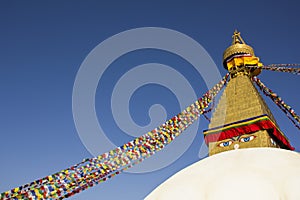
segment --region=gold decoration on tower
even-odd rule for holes
[[[223,66],[231,73],[231,77],[235,77],[240,74],[247,74],[251,76],[255,76],[259,74],[261,72],[261,68],[253,69],[248,68],[251,66],[254,67],[261,67],[262,63],[259,62],[259,58],[255,56],[253,48],[245,43],[239,32],[236,29],[232,37],[233,38],[232,45],[227,48],[224,52],[223,57]]]
[[[234,55],[242,53],[249,54],[253,56],[255,56],[253,48],[245,43],[240,34],[241,33],[236,30],[235,30],[233,35],[232,38],[233,38],[232,45],[227,48],[224,52],[223,55],[223,63],[229,58]]]
[[[279,128],[274,117],[263,99],[253,84],[251,77],[260,74],[262,63],[259,62],[259,58],[255,57],[253,48],[245,43],[238,31],[235,31],[233,35],[233,40],[232,45],[227,48],[224,53],[223,58],[224,67],[229,71],[231,77],[214,111],[207,130],[204,131],[204,137],[209,149],[209,155],[212,155],[226,151],[242,148],[267,147],[293,149],[288,140]]]

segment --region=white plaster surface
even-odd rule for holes
[[[247,149],[241,149],[224,152],[207,158],[193,164],[180,171],[171,177],[159,186],[146,197],[146,200],[174,200],[178,199],[217,200],[221,199],[240,200],[293,200],[300,200],[300,154],[296,152],[281,149],[271,148],[249,148]]]

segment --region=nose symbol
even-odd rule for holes
[[[234,147],[235,150],[239,149],[239,144],[235,144]]]

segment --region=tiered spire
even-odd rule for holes
[[[229,71],[231,78],[221,97],[212,117],[208,130],[204,131],[205,139],[209,147],[209,154],[211,155],[225,151],[239,148],[260,147],[272,147],[292,149],[288,141],[280,130],[271,112],[266,104],[253,84],[251,78],[257,75],[261,72],[261,69],[254,68],[250,68],[250,66],[261,67],[262,63],[259,62],[259,58],[255,57],[253,48],[245,43],[238,31],[235,31],[232,37],[233,38],[232,45],[227,48],[223,55],[223,63],[225,68]]]
[[[225,68],[226,69],[230,72],[232,77],[238,75],[236,74],[247,73],[251,75],[251,76],[255,76],[259,74],[261,72],[261,68],[255,69],[244,68],[247,66],[256,66],[260,67],[263,65],[259,62],[259,58],[255,56],[253,48],[245,43],[239,32],[236,29],[232,37],[233,38],[232,43],[232,45],[227,48],[224,52],[223,57],[223,64]]]

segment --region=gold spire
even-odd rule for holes
[[[247,74],[251,76],[255,76],[259,74],[261,72],[261,68],[254,69],[250,69],[249,66],[260,67],[263,65],[259,62],[259,58],[255,56],[253,48],[245,43],[239,32],[235,29],[233,36],[232,45],[227,48],[224,52],[223,57],[223,64],[226,70],[227,69],[230,73],[232,78],[233,78],[240,74]]]
[[[259,58],[255,57],[253,48],[245,43],[240,34],[237,30],[234,30],[232,45],[225,50],[223,57],[224,66],[229,72],[231,77],[212,115],[208,129],[204,131],[205,140],[209,148],[209,155],[214,155],[214,154],[230,150],[242,148],[263,147],[270,147],[291,149],[288,141],[284,135],[280,130],[270,110],[251,81],[251,77],[260,73],[262,63],[259,62]]]
[[[242,54],[242,53],[246,54],[250,54],[251,56],[255,56],[253,48],[245,43],[240,34],[241,33],[236,30],[235,30],[233,35],[232,38],[233,38],[232,45],[227,48],[224,52],[223,57],[223,63],[225,68],[227,69],[226,61],[232,56],[238,54]]]
[[[240,45],[241,43],[245,44],[245,43],[241,36],[240,37],[240,32],[237,31],[237,28],[234,32],[234,35],[232,36],[233,40],[232,45],[239,43]]]

